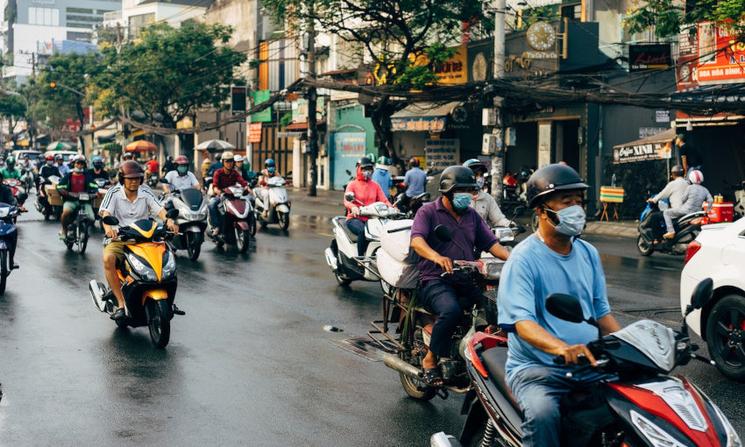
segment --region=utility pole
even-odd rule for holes
[[[307,119],[308,125],[307,142],[310,159],[310,182],[308,195],[313,197],[317,195],[318,172],[317,164],[318,150],[318,137],[316,113],[317,109],[317,90],[315,86],[310,85],[306,87],[306,98],[308,102],[308,115]],[[316,78],[315,55],[315,29],[313,16],[314,8],[313,0],[308,0],[306,5],[308,16],[306,23],[306,27],[305,38],[308,42],[303,42],[306,46],[305,62],[306,66],[304,78],[312,82]]]
[[[491,193],[501,205],[503,195],[502,192],[502,180],[504,173],[504,155],[505,151],[504,136],[504,116],[502,108],[502,97],[494,97],[494,104],[496,115],[496,122],[492,132],[495,136],[496,141],[495,148],[492,153],[491,166],[492,184]],[[505,59],[505,32],[506,10],[506,0],[494,0],[495,11],[494,50],[494,62],[493,66],[494,80],[499,80],[504,77]]]

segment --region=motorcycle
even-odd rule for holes
[[[7,279],[14,267],[11,263],[9,242],[11,238],[17,238],[17,234],[16,221],[20,211],[18,207],[0,203],[0,295],[5,294]]]
[[[46,178],[42,177],[40,183],[35,204],[36,209],[42,214],[47,221],[54,217],[58,219],[61,214],[61,205],[54,205],[50,204],[49,196],[50,191],[54,191],[55,197],[59,199],[59,194],[56,190],[56,184],[58,184],[61,179],[57,176],[53,175]]]
[[[179,210],[179,216],[176,222],[179,226],[180,234],[167,241],[170,248],[175,252],[178,250],[186,250],[191,261],[196,261],[199,257],[201,250],[201,246],[204,240],[204,234],[207,227],[208,213],[207,201],[199,189],[192,188],[188,188],[180,191],[173,191],[171,194],[171,203],[174,209]]]
[[[158,175],[154,173],[150,173],[147,177],[147,185],[151,188],[153,189],[157,187],[159,182]]]
[[[117,275],[121,282],[125,303],[126,317],[115,322],[119,328],[148,326],[152,343],[159,348],[165,347],[170,339],[170,322],[174,315],[185,315],[174,303],[177,286],[176,263],[175,256],[168,248],[165,241],[175,235],[151,219],[144,219],[117,229],[117,240],[131,242],[124,247],[125,254],[124,261],[117,265]],[[98,310],[111,315],[117,310],[117,302],[111,290],[100,281],[90,280],[89,291]],[[119,225],[119,220],[112,216],[106,216],[103,223],[113,226]],[[167,216],[172,219],[178,216],[178,210],[169,210]]]
[[[561,444],[569,446],[685,446],[741,445],[737,433],[718,407],[697,387],[682,376],[670,376],[671,370],[695,360],[711,365],[712,361],[695,353],[699,347],[691,341],[684,318],[680,329],[676,331],[655,321],[642,320],[587,344],[597,361],[596,367],[587,364],[566,370],[567,379],[591,370],[609,374],[608,378],[593,385],[572,391],[561,400]],[[517,447],[521,445],[522,413],[506,382],[504,369],[507,356],[507,339],[502,336],[478,332],[467,343],[464,351],[472,387],[463,406],[463,412],[468,415],[459,441],[465,445]],[[581,304],[574,296],[554,294],[547,298],[546,309],[556,317],[572,323],[585,322],[597,327],[597,322],[584,316]],[[697,286],[685,316],[705,305],[712,295],[713,282],[707,278]],[[437,446],[456,446],[455,442],[445,443],[439,433]],[[560,356],[553,360],[558,365],[564,365],[564,358]]]
[[[92,201],[95,194],[85,193],[71,193],[67,196],[78,202],[78,209],[74,221],[68,226],[66,236],[64,242],[68,250],[72,251],[75,249],[78,253],[82,254],[86,251],[91,229],[95,223],[95,217],[92,206]]]
[[[236,185],[224,189],[222,198],[219,208],[222,218],[222,224],[217,233],[213,232],[213,228],[210,224],[208,235],[220,249],[226,244],[235,244],[241,253],[246,253],[250,245],[250,240],[256,233],[256,220],[251,203],[250,197],[242,186]]]
[[[364,256],[358,256],[357,235],[351,232],[347,226],[345,215],[332,218],[334,238],[324,253],[327,264],[331,269],[339,285],[347,286],[353,281],[359,280],[370,281],[378,281],[379,277],[375,273],[373,264],[377,250],[380,246],[380,237],[384,224],[390,220],[403,217],[402,213],[397,209],[389,207],[380,201],[366,206],[359,206],[359,216],[369,218],[365,224],[365,236],[368,242]],[[345,193],[345,199],[350,202],[357,203],[352,192]]]
[[[267,182],[267,190],[260,194],[256,194],[255,207],[255,215],[258,222],[263,228],[270,224],[278,223],[281,231],[287,231],[289,227],[291,206],[285,186],[286,182],[285,179],[279,176],[269,178]]]
[[[21,168],[21,183],[26,191],[32,191],[36,182],[35,174],[32,168]]]
[[[664,221],[660,218],[655,217],[655,213],[660,213],[659,204],[648,202],[640,217],[638,228],[637,248],[642,256],[651,256],[655,251],[675,255],[684,255],[689,243],[695,239],[701,230],[701,225],[708,223],[705,211],[700,211],[688,214],[678,218],[674,222],[675,236],[671,239],[663,239],[662,234],[666,232]],[[652,224],[657,218],[657,225]]]
[[[111,185],[111,181],[107,179],[99,178],[95,178],[94,181],[98,188],[98,192],[94,199],[93,204],[93,208],[95,219],[99,222],[101,230],[103,231],[103,223],[99,215],[99,211],[103,198],[108,191]]]
[[[419,209],[426,203],[430,201],[430,194],[426,192],[407,199],[404,193],[399,194],[393,204],[393,206],[405,214],[405,217],[413,219]]]

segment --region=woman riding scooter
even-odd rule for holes
[[[346,188],[344,204],[347,211],[347,226],[351,232],[358,236],[357,241],[358,255],[363,256],[367,247],[367,241],[365,237],[365,223],[369,218],[359,215],[359,207],[369,205],[376,202],[381,202],[390,207],[392,206],[378,184],[372,180],[374,165],[370,158],[364,157],[359,160],[356,179],[349,183]],[[347,201],[346,196],[350,193],[354,194],[354,201]]]

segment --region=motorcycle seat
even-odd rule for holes
[[[518,403],[506,381],[505,367],[507,359],[508,349],[504,347],[496,347],[486,350],[481,354],[481,358],[487,370],[492,381],[508,399],[518,418],[522,420],[522,412]]]
[[[356,243],[357,241],[357,235],[351,232],[351,231],[348,227],[346,222],[346,218],[344,217],[338,216],[340,217],[335,217],[334,219],[339,226],[339,227],[343,229],[346,235],[352,243]]]

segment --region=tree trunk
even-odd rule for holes
[[[376,139],[380,152],[386,155],[392,159],[394,163],[398,161],[399,155],[393,143],[393,135],[391,121],[391,116],[403,107],[400,103],[393,103],[389,100],[385,98],[374,106],[371,116],[371,121],[376,132]]]

